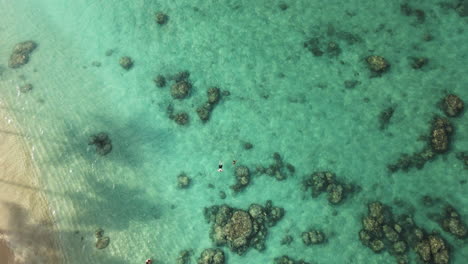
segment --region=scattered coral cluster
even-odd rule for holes
[[[409,263],[407,252],[412,248],[424,263],[443,264],[449,263],[450,259],[449,253],[449,246],[439,234],[433,232],[429,234],[424,230],[418,227],[410,216],[404,215],[395,218],[391,212],[391,209],[379,202],[373,202],[368,204],[368,214],[362,218],[362,228],[359,232],[359,237],[362,243],[376,253],[386,250],[397,259],[399,264]]]

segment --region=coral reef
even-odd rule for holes
[[[307,191],[310,187],[312,191],[312,197],[317,197],[323,192],[327,192],[328,196],[327,198],[330,204],[334,204],[335,205],[341,203],[346,196],[348,194],[354,191],[356,187],[350,184],[345,184],[337,181],[334,173],[327,171],[323,172],[315,172],[310,175],[304,179],[302,183],[303,185],[302,190]]]
[[[268,231],[268,227],[274,226],[284,215],[284,209],[273,206],[271,201],[267,201],[265,207],[257,204],[251,204],[248,210],[244,210],[233,208],[226,205],[215,205],[204,209],[204,213],[205,217],[209,223],[212,223],[210,237],[217,246],[228,246],[232,252],[242,255],[251,247],[261,251],[265,248],[265,241]]]
[[[428,63],[430,61],[427,58],[423,57],[410,57],[410,64],[413,69],[420,69]]]
[[[322,231],[316,230],[310,230],[305,232],[304,232],[301,234],[302,240],[305,245],[309,245],[320,244],[326,241],[326,238]]]
[[[186,174],[182,172],[179,176],[178,174],[177,180],[178,184],[177,183],[178,188],[184,189],[189,187],[191,182],[191,180]]]
[[[362,218],[362,224],[363,228],[359,232],[359,237],[362,243],[377,253],[386,250],[397,259],[398,263],[408,263],[407,252],[411,248],[419,255],[420,259],[426,263],[441,264],[449,263],[449,253],[448,246],[442,238],[436,233],[428,234],[414,224],[413,220],[410,216],[404,215],[395,218],[391,212],[391,208],[388,207],[379,202],[373,202],[368,204],[368,215]]]
[[[26,93],[29,92],[33,89],[33,85],[29,83],[27,84],[22,85],[19,87],[19,91],[22,93]]]
[[[96,147],[96,152],[100,155],[104,156],[111,152],[112,148],[112,143],[108,134],[104,132],[99,133],[91,136],[88,142],[88,145],[95,145]]]
[[[133,66],[133,64],[134,64],[132,59],[131,58],[127,56],[124,56],[119,59],[119,63],[122,68],[126,70],[130,70]]]
[[[287,235],[281,239],[280,244],[283,245],[290,245],[293,241],[293,237],[291,235]]]
[[[249,143],[250,142],[245,142],[243,145],[243,147],[245,150],[249,150],[253,148],[253,144]]]
[[[204,122],[208,121],[212,112],[219,101],[221,97],[221,93],[219,88],[215,87],[212,87],[207,90],[207,96],[208,98],[206,102],[202,105],[197,108],[196,111],[200,119]]]
[[[389,107],[385,109],[379,114],[380,129],[382,130],[386,129],[395,110],[395,108],[393,107]]]
[[[158,25],[164,25],[168,22],[169,18],[170,17],[166,14],[162,12],[156,12],[155,15],[155,20]]]
[[[433,123],[431,131],[431,146],[433,151],[437,153],[442,153],[446,152],[449,148],[450,141],[449,138],[453,131],[453,128],[451,124],[447,119],[439,117],[435,117],[433,121]]]
[[[457,159],[461,160],[465,166],[466,169],[468,169],[468,152],[460,152],[456,154]]]
[[[274,177],[279,181],[280,181],[284,180],[293,175],[295,171],[295,167],[292,164],[283,162],[281,155],[277,152],[276,151],[273,155],[273,157],[274,163],[270,165],[266,168],[261,166],[257,166],[256,168],[256,172],[260,174],[266,174],[269,176]]]
[[[285,255],[281,256],[274,259],[274,264],[311,264],[308,262],[303,261],[305,260],[299,260],[297,261]]]
[[[33,41],[24,41],[26,42],[17,43],[14,48],[12,54],[11,54],[8,62],[8,66],[11,68],[18,68],[28,63],[31,53],[37,48],[37,44]]]
[[[366,61],[370,70],[376,75],[379,76],[379,75],[388,71],[390,66],[386,59],[380,56],[375,55],[371,55],[366,58]]]
[[[177,256],[176,264],[189,264],[190,262],[190,258],[192,254],[191,250],[184,250],[180,251],[178,258]]]
[[[174,99],[182,99],[186,98],[189,94],[192,87],[191,83],[185,80],[181,80],[183,81],[176,82],[176,83],[172,85],[171,90],[171,94]]]
[[[448,117],[456,117],[460,115],[463,111],[464,109],[464,103],[458,96],[453,94],[449,94],[444,98],[440,104],[440,105],[442,109]]]
[[[174,115],[173,116],[174,121],[178,124],[181,125],[187,125],[189,121],[189,115],[185,112],[181,112]]]
[[[426,162],[434,159],[436,155],[445,153],[449,150],[450,142],[450,137],[454,130],[449,120],[435,115],[431,123],[430,133],[428,137],[427,144],[421,151],[411,154],[404,154],[398,159],[396,163],[387,165],[390,172],[395,172],[399,170],[408,171],[410,168],[415,167],[419,169],[423,168]]]
[[[468,233],[467,228],[465,223],[463,223],[459,214],[452,206],[446,206],[445,210],[445,214],[444,218],[440,219],[439,223],[444,230],[445,231],[460,239],[462,239],[466,238]]]
[[[164,76],[162,75],[157,75],[154,80],[155,85],[160,88],[162,88],[166,86],[166,80]]]
[[[250,172],[247,166],[237,166],[235,170],[236,182],[235,184],[230,187],[233,191],[238,192],[242,190],[246,187],[247,187],[250,181]]]
[[[217,248],[208,248],[203,251],[197,261],[197,264],[223,264],[225,263],[225,259],[224,252],[221,250]]]

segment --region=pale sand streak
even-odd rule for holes
[[[15,123],[12,119],[4,102],[0,102],[0,263],[4,264],[41,263],[63,263],[56,237],[57,237],[56,229],[50,216],[47,202],[38,183],[37,172],[23,136],[19,133]]]

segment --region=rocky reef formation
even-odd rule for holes
[[[337,180],[335,175],[333,172],[325,171],[323,172],[315,172],[310,175],[304,179],[302,183],[302,187],[303,191],[307,191],[310,187],[312,191],[312,197],[314,198],[318,197],[321,193],[326,192],[329,203],[335,205],[341,203],[346,196],[348,194],[354,191],[356,187],[350,184],[345,184]]]
[[[13,69],[18,68],[28,63],[30,58],[31,53],[37,48],[37,44],[33,41],[27,41],[16,44],[10,57],[8,62],[8,66]]]
[[[283,256],[275,258],[273,263],[276,264],[310,264],[310,263],[303,260],[297,260],[297,261],[289,257],[290,256],[283,255]]]
[[[267,167],[257,166],[256,169],[256,173],[261,174],[265,174],[271,177],[273,177],[277,180],[280,181],[284,180],[293,175],[295,171],[295,167],[291,164],[283,161],[281,156],[278,152],[274,152],[273,157],[274,163],[273,163]]]
[[[414,223],[412,217],[406,215],[402,215],[398,217],[394,217],[390,208],[379,202],[372,202],[368,204],[368,214],[362,218],[362,228],[359,232],[359,237],[362,243],[377,253],[387,250],[396,258],[398,263],[409,263],[407,252],[412,248],[424,263],[441,264],[449,263],[449,247],[440,235],[436,233],[429,234]]]
[[[209,224],[212,223],[210,237],[217,246],[227,246],[233,252],[242,255],[250,248],[254,248],[260,251],[264,250],[265,246],[265,240],[268,233],[268,227],[274,226],[284,215],[284,209],[273,206],[271,201],[267,201],[264,207],[257,204],[251,204],[247,210],[232,208],[226,205],[215,205],[204,209],[204,214]]]
[[[106,248],[109,244],[110,242],[110,238],[106,236],[104,236],[104,231],[102,228],[98,228],[95,232],[95,236],[97,240],[96,244],[95,245],[97,249],[102,249]]]
[[[225,263],[225,259],[224,252],[221,250],[217,248],[208,248],[203,251],[197,261],[197,264],[223,264]]]
[[[112,148],[112,143],[110,138],[108,134],[104,132],[99,133],[91,136],[88,142],[88,145],[95,145],[96,147],[96,152],[100,155],[104,156],[111,152]]]

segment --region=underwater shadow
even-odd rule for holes
[[[144,198],[145,193],[141,189],[130,187],[124,184],[107,182],[97,180],[95,176],[89,174],[84,176],[86,179],[86,185],[81,189],[87,192],[70,192],[65,194],[73,203],[75,208],[79,208],[73,220],[82,225],[94,227],[94,228],[101,227],[106,230],[110,229],[117,230],[123,230],[127,229],[132,221],[143,222],[154,221],[160,216],[156,205],[157,204]]]
[[[7,209],[9,213],[8,223],[12,226],[9,230],[0,230],[0,232],[9,236],[16,249],[21,249],[26,260],[31,261],[30,263],[63,263],[62,252],[61,247],[64,245],[59,245],[57,238],[61,238],[65,237],[68,239],[76,239],[77,251],[81,251],[80,255],[84,257],[79,260],[72,261],[72,263],[82,263],[86,256],[92,256],[98,249],[95,248],[93,240],[84,240],[82,236],[75,231],[58,231],[51,221],[43,221],[36,224],[32,224],[27,220],[31,218],[29,211],[17,204],[0,201]],[[105,263],[127,264],[126,261],[116,256],[101,254],[98,258]],[[85,246],[85,243],[90,244]]]
[[[72,163],[77,160],[87,160],[90,164],[97,160],[105,162],[106,160],[116,164],[131,168],[139,168],[147,157],[146,152],[150,150],[152,155],[156,152],[166,149],[172,141],[169,129],[157,129],[148,122],[146,113],[141,113],[130,119],[124,120],[117,120],[103,116],[95,116],[89,119],[89,124],[96,124],[92,130],[90,125],[87,125],[85,129],[79,127],[79,125],[74,125],[64,130],[63,135],[66,140],[45,139],[45,144],[59,144],[58,146],[50,147],[59,149],[58,156],[49,158],[44,157],[53,164],[59,166],[65,166]],[[99,133],[104,132],[108,134],[112,144],[112,151],[103,157],[96,152],[96,146],[88,144],[91,136]]]

